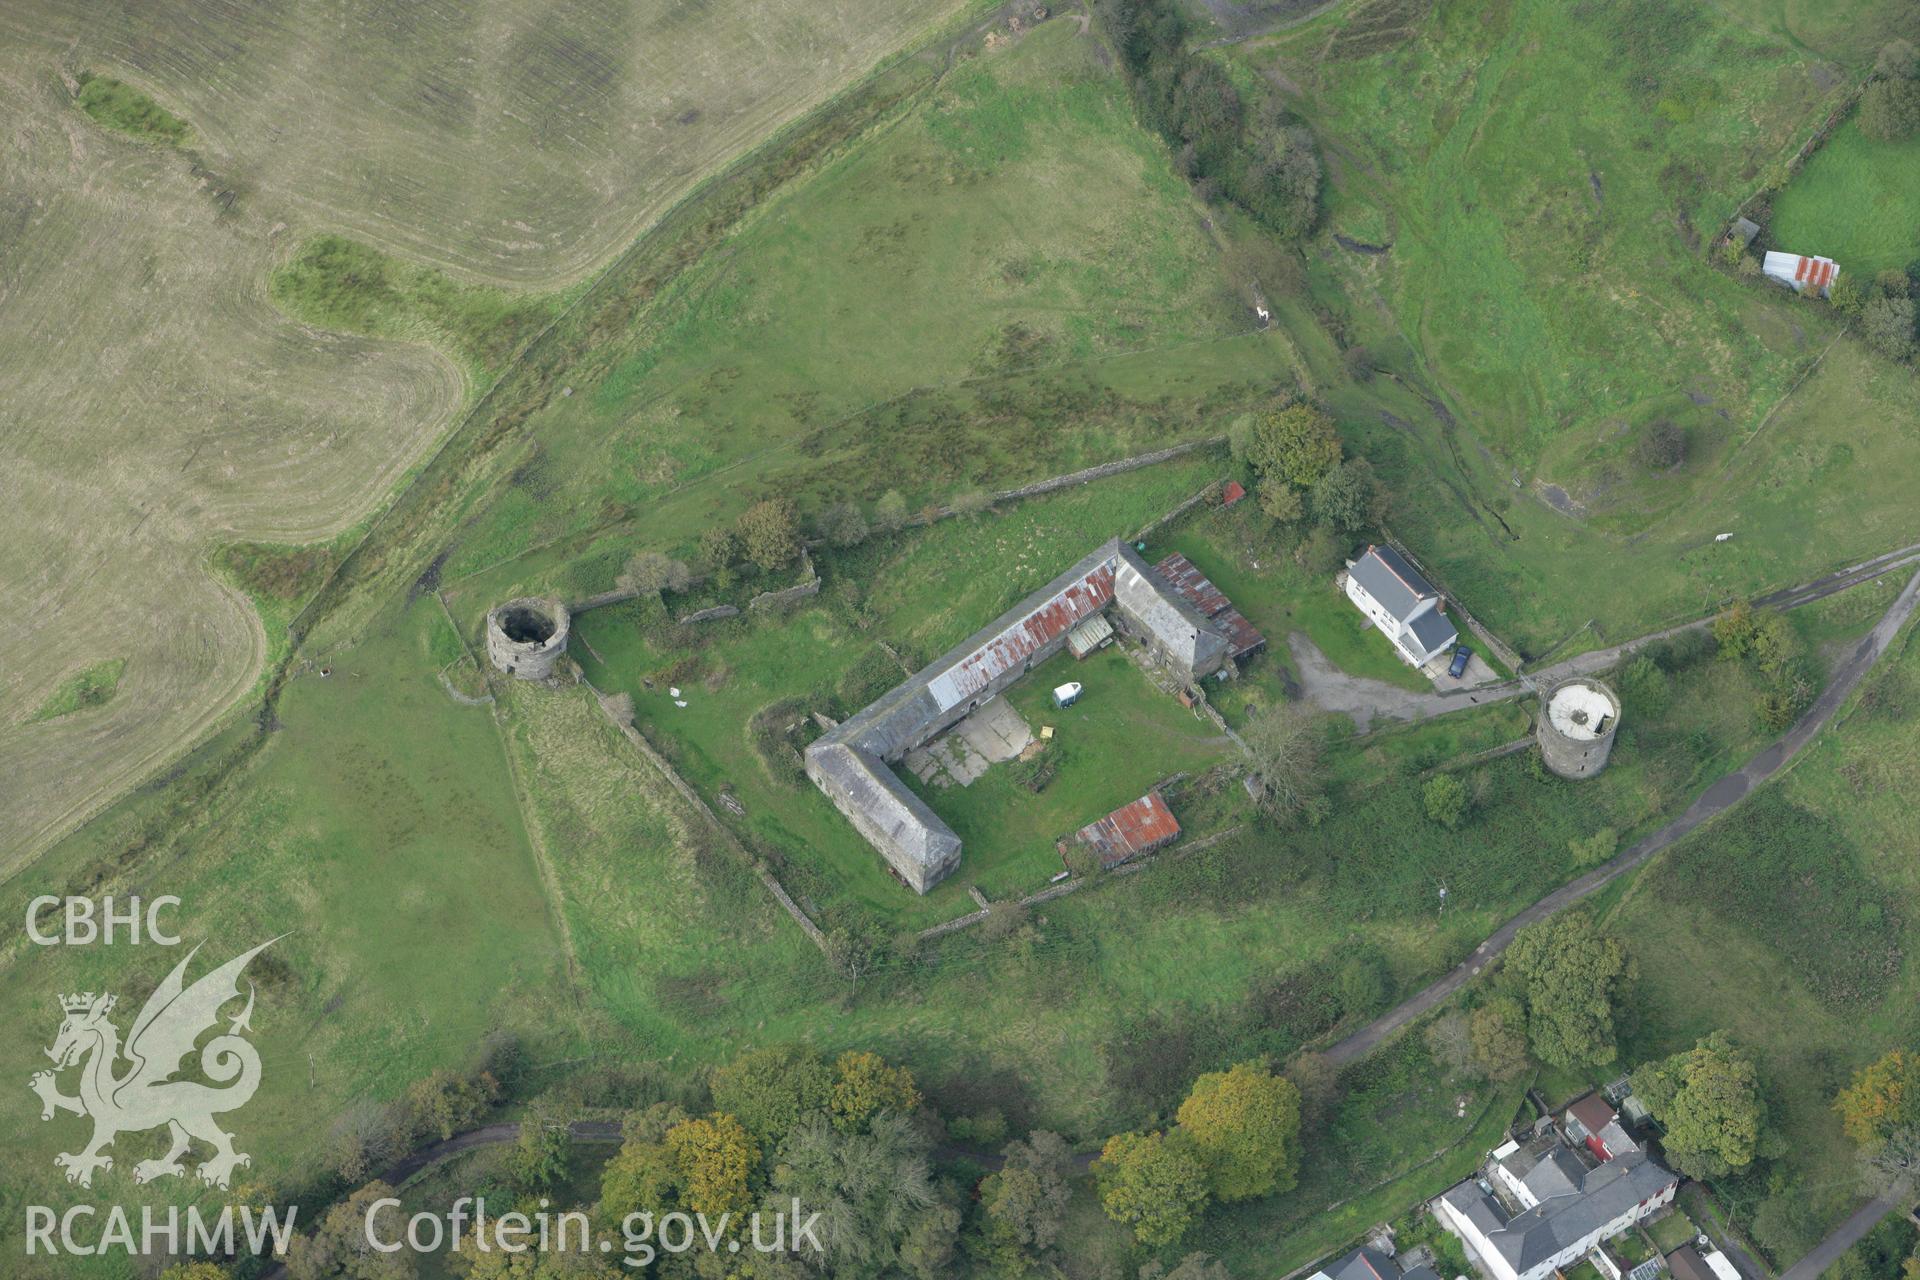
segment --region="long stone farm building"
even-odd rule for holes
[[[1222,667],[1233,653],[1250,651],[1248,634],[1230,634],[1128,545],[1117,539],[1107,542],[974,635],[811,744],[805,752],[806,773],[910,887],[924,894],[958,865],[962,842],[946,823],[900,781],[892,766],[994,697],[1066,646],[1070,632],[1086,620],[1106,613],[1116,628],[1183,679],[1194,683]]]

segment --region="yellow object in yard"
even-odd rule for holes
[[[1040,737],[1043,739],[1051,739],[1054,734],[1054,730],[1053,726],[1043,726],[1040,731]]]

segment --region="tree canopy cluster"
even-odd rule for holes
[[[1281,524],[1310,518],[1316,527],[1340,535],[1351,534],[1379,521],[1381,490],[1370,464],[1359,458],[1345,458],[1337,428],[1329,415],[1313,404],[1298,401],[1275,405],[1235,421],[1228,435],[1233,455],[1254,471],[1261,508]]]
[[[1183,1237],[1211,1201],[1239,1201],[1290,1190],[1297,1183],[1302,1096],[1294,1083],[1258,1062],[1247,1062],[1199,1077],[1177,1112],[1177,1125],[1165,1131],[1120,1133],[1108,1140],[1095,1167],[1104,1207],[1109,1217],[1130,1227],[1141,1244],[1156,1247],[1173,1244]]]
[[[1266,229],[1290,240],[1310,233],[1319,219],[1322,167],[1312,133],[1271,92],[1259,94],[1250,105],[1221,62],[1189,49],[1187,20],[1175,0],[1100,0],[1095,9],[1118,51],[1142,122],[1167,140],[1183,173],[1206,200],[1217,196],[1241,209]]]

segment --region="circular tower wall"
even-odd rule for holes
[[[489,660],[501,672],[526,680],[542,680],[550,678],[567,647],[570,621],[566,608],[556,600],[521,598],[498,605],[487,615],[486,644]]]
[[[1546,692],[1537,721],[1536,734],[1546,766],[1558,776],[1573,779],[1592,777],[1606,767],[1620,718],[1620,701],[1610,688],[1597,680],[1578,678],[1565,681]]]

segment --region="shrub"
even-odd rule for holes
[[[1869,86],[1861,97],[1858,118],[1860,129],[1870,139],[1883,142],[1904,140],[1920,130],[1920,82],[1907,78],[1879,80]]]
[[[1912,359],[1915,353],[1915,307],[1912,299],[1904,296],[1883,296],[1870,299],[1861,310],[1862,333],[1867,343],[1876,351],[1890,358],[1903,361]]]
[[[1636,451],[1640,460],[1649,470],[1660,471],[1670,470],[1685,461],[1689,449],[1685,429],[1668,419],[1658,419],[1650,425],[1638,444]]]
[[[1450,830],[1457,829],[1465,817],[1470,803],[1470,796],[1464,783],[1454,774],[1444,773],[1431,778],[1422,789],[1423,805],[1429,818]]]
[[[776,569],[792,561],[801,549],[797,518],[791,503],[783,497],[762,500],[746,509],[736,523],[741,547],[748,560],[763,570]]]
[[[821,513],[816,522],[820,536],[834,547],[847,547],[856,545],[867,538],[869,531],[867,522],[859,507],[851,502],[839,502],[830,505]]]

